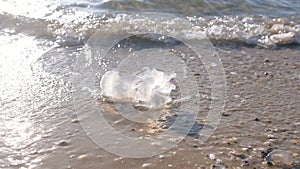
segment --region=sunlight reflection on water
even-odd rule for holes
[[[21,164],[25,164],[32,160],[29,154],[31,153],[30,146],[40,139],[41,135],[36,133],[41,129],[31,120],[30,115],[32,112],[33,106],[31,98],[32,93],[31,90],[32,78],[31,63],[39,57],[44,51],[44,49],[39,47],[37,42],[34,38],[20,34],[18,35],[0,35],[0,82],[0,101],[1,105],[0,110],[0,146],[1,155],[0,164],[7,165],[17,166]]]

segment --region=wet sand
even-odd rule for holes
[[[300,85],[299,81],[300,71],[299,49],[284,48],[278,49],[264,49],[241,47],[227,47],[221,46],[216,48],[220,55],[224,67],[227,85],[227,93],[226,106],[218,127],[213,134],[205,143],[201,143],[192,136],[188,136],[175,148],[159,156],[142,159],[134,159],[122,158],[109,153],[102,149],[92,142],[82,129],[79,122],[76,119],[76,114],[69,109],[69,112],[62,112],[65,118],[52,133],[48,140],[66,140],[57,144],[51,143],[52,145],[48,150],[38,152],[39,155],[43,157],[42,165],[36,168],[74,168],[78,169],[83,168],[109,168],[113,169],[126,168],[130,169],[137,168],[173,168],[177,169],[190,168],[216,168],[220,167],[231,168],[282,168],[286,167],[293,168],[299,168],[300,160],[300,136],[299,91]],[[293,164],[288,165],[284,161],[273,166],[267,164],[261,153],[269,150],[280,149],[288,152],[291,156]],[[199,114],[207,112],[209,102],[209,98],[200,100],[202,107]],[[45,137],[41,142],[47,142]],[[203,88],[203,92],[208,89]],[[199,121],[203,117],[199,117]],[[202,82],[206,83],[204,79]]]

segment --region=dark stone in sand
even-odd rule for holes
[[[231,115],[231,114],[227,112],[223,112],[222,115],[222,116],[227,117]]]
[[[216,165],[214,164],[212,165],[211,165],[210,169],[225,169],[225,167],[220,165]]]
[[[57,144],[59,146],[68,146],[70,143],[64,140],[60,140]]]
[[[246,159],[242,165],[240,166],[245,167],[246,167],[250,165],[249,161],[247,160]]]
[[[255,121],[260,121],[260,119],[259,118],[255,118]]]

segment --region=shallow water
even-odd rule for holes
[[[300,162],[299,85],[300,4],[298,0],[259,1],[255,0],[237,1],[219,1],[204,0],[172,1],[143,0],[135,1],[116,1],[102,0],[96,1],[44,0],[24,1],[8,0],[0,2],[0,168],[142,168],[143,164],[150,163],[152,168],[165,168],[171,165],[175,168],[188,168],[209,167],[218,162],[209,159],[208,154],[213,153],[224,162],[219,164],[231,169],[245,164],[245,159],[233,158],[229,151],[238,151],[246,155],[250,166],[260,168],[264,167],[260,152],[269,148],[279,148],[291,153],[296,164]],[[165,24],[174,29],[174,34],[182,34],[182,39],[197,40],[202,38],[198,33],[203,32],[215,45],[224,67],[227,86],[226,106],[220,123],[210,140],[200,144],[197,140],[199,131],[203,128],[211,100],[211,86],[207,72],[199,59],[193,59],[193,53],[186,61],[191,70],[195,71],[194,77],[199,87],[200,96],[198,118],[189,135],[176,147],[164,154],[164,158],[155,157],[143,159],[120,158],[103,150],[89,138],[80,125],[74,105],[74,82],[73,75],[77,73],[73,66],[84,51],[84,46],[97,30],[112,26],[116,23],[122,25],[116,29],[128,28],[132,23],[146,27],[154,27],[153,21],[158,18],[139,18],[134,12],[163,12],[175,15],[175,19],[164,18]],[[157,40],[155,35],[137,39],[138,45],[126,41],[113,55],[121,55],[129,51],[139,51],[145,47],[155,50],[161,49],[162,44],[167,44],[164,48],[176,48],[180,51],[187,51],[179,42],[169,39]],[[136,129],[131,135],[140,136],[139,129],[146,131],[145,126],[133,125],[111,114],[106,114],[116,128],[126,132]],[[80,79],[87,86],[99,86],[100,77],[92,77],[93,81],[92,85]],[[185,19],[188,24],[179,23],[176,18]],[[159,125],[168,126],[170,119]],[[276,139],[268,139],[268,135],[275,135]],[[95,70],[99,69],[97,62]],[[244,152],[247,147],[251,149]]]

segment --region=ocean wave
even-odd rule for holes
[[[157,27],[157,22],[153,22],[159,18],[161,22],[159,26],[163,29],[168,27],[173,29],[173,34],[185,34],[183,38],[190,39],[201,39],[198,33],[206,35],[213,43],[236,43],[240,44],[260,46],[269,48],[270,47],[286,45],[300,45],[300,17],[298,16],[272,18],[264,16],[249,16],[245,17],[241,16],[203,17],[184,17],[178,16],[167,18],[160,17],[160,13],[154,14],[158,17],[150,17],[147,15],[132,13],[113,14],[111,13],[99,15],[94,15],[80,11],[66,11],[62,8],[63,12],[58,11],[49,16],[42,19],[38,19],[21,16],[17,16],[10,14],[0,14],[1,21],[0,25],[2,29],[10,29],[19,32],[25,33],[39,37],[46,37],[61,45],[75,45],[82,44],[99,29],[107,28],[113,25],[119,25],[120,31],[131,29],[133,25],[141,27],[148,27],[149,29]],[[189,26],[182,25],[182,20],[187,22]]]

